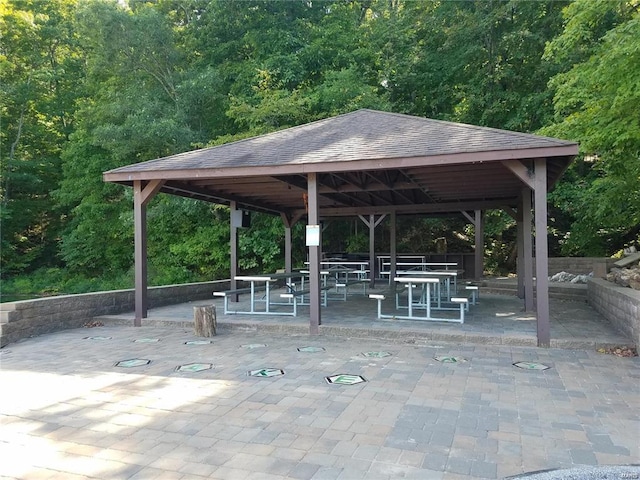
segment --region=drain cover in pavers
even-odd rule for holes
[[[137,339],[133,341],[136,343],[156,343],[160,341],[159,339],[155,338],[140,338],[142,339]]]
[[[260,377],[266,378],[267,377],[271,377],[284,375],[286,373],[282,369],[264,368],[265,369],[253,370],[247,372],[249,376]]]
[[[362,352],[362,355],[369,358],[382,358],[387,357],[392,355],[392,353],[385,351],[372,351],[370,352]]]
[[[263,348],[268,346],[265,344],[244,344],[239,346],[241,347],[240,348],[250,349]]]
[[[325,347],[309,346],[305,346],[303,347],[299,347],[297,350],[300,352],[305,352],[310,353],[317,352],[321,352],[325,351]]]
[[[434,359],[440,362],[445,363],[463,363],[467,361],[465,358],[456,356],[435,356]]]
[[[141,366],[148,365],[151,361],[152,360],[144,359],[128,359],[130,360],[125,360],[117,362],[115,366],[126,368],[136,367]]]
[[[190,363],[192,364],[187,364],[176,367],[176,371],[185,372],[199,372],[205,370],[212,369],[213,365],[209,363]]]
[[[198,345],[211,344],[214,342],[210,340],[191,340],[193,341],[188,341],[184,343],[187,345]]]
[[[517,363],[513,363],[513,365],[519,368],[529,370],[545,370],[550,368],[550,367],[544,364],[533,362],[515,362]]]
[[[334,375],[325,377],[325,379],[329,384],[344,385],[353,385],[366,382],[368,381],[365,378],[359,375],[345,374]]]
[[[84,337],[84,339],[93,340],[109,340],[113,338],[110,336],[90,336],[88,337]]]

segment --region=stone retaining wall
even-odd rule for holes
[[[563,271],[576,275],[581,274],[588,274],[598,269],[596,266],[600,266],[600,268],[606,268],[605,274],[613,265],[616,259],[611,258],[589,257],[549,257],[548,268],[550,276]],[[535,258],[534,260],[534,270],[535,268]]]
[[[630,288],[618,286],[605,280],[596,278],[588,279],[588,301],[591,306],[608,320],[633,341],[637,347],[640,347],[640,292]]]
[[[120,290],[53,297],[0,304],[0,347],[30,336],[43,334],[70,328],[77,328],[92,320],[95,316],[115,314],[134,310],[134,290]],[[593,278],[588,281],[588,301],[594,308],[634,342],[636,346],[640,346],[640,291],[618,286],[601,279]],[[212,291],[229,289],[229,280],[156,287],[149,287],[149,308],[212,298]]]
[[[95,316],[121,313],[135,310],[134,289],[51,297],[0,304],[0,347],[24,338],[70,328],[77,328],[92,320]],[[148,289],[148,304],[150,308],[198,300],[211,299],[213,291],[229,289],[229,280],[154,287]]]

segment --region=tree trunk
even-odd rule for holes
[[[194,307],[194,330],[196,336],[207,337],[211,337],[216,335],[216,331],[217,323],[215,306],[200,306]]]

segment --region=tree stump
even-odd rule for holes
[[[217,323],[215,306],[198,306],[194,307],[194,330],[196,336],[207,337],[211,337],[216,335],[216,331]]]

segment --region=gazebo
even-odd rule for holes
[[[291,271],[291,227],[304,218],[309,228],[318,233],[321,218],[358,216],[368,225],[370,234],[370,270],[373,278],[375,270],[373,232],[383,217],[390,216],[390,275],[394,274],[396,265],[395,228],[397,215],[416,214],[462,214],[475,226],[476,240],[475,272],[482,272],[482,235],[483,211],[501,208],[516,219],[518,228],[518,290],[527,311],[536,310],[538,346],[550,346],[548,297],[547,194],[579,151],[576,143],[547,137],[379,111],[364,109],[248,139],[126,166],[105,172],[103,180],[134,187],[135,249],[135,326],[147,315],[146,204],[159,192],[227,205],[231,212],[231,280],[233,289],[237,268],[237,229],[241,224],[241,211],[258,211],[281,216],[285,230],[285,270]],[[317,333],[320,322],[320,278],[321,240],[313,241],[307,237],[310,278],[310,333]],[[532,223],[535,227],[535,265],[536,293],[534,297],[534,267]]]

